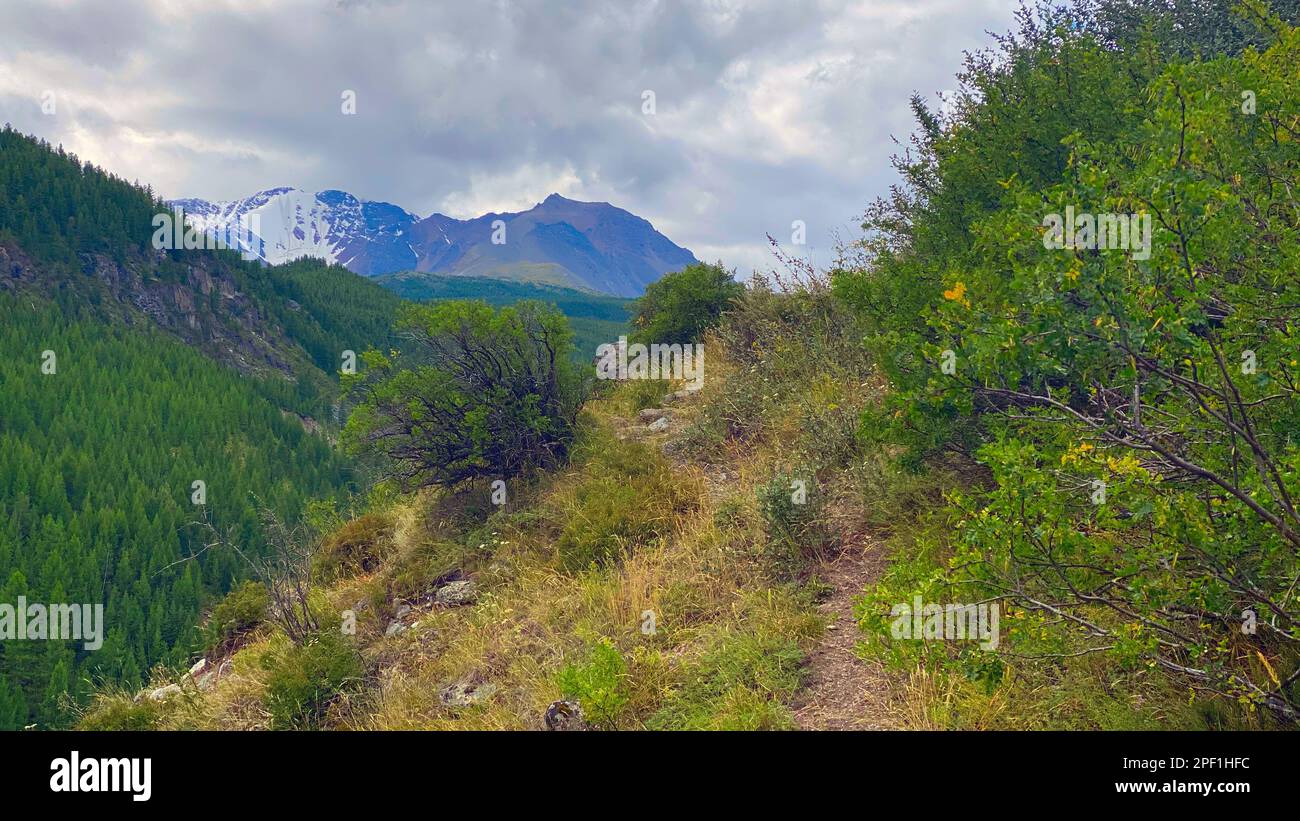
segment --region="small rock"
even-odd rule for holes
[[[651,423],[668,415],[668,411],[660,408],[647,408],[638,411],[638,419],[643,423]]]
[[[402,602],[397,605],[395,616],[398,620],[410,613],[412,608],[409,604]]]
[[[577,701],[561,700],[552,703],[547,709],[544,715],[544,723],[547,731],[581,731],[587,729],[581,706]]]
[[[198,676],[206,668],[207,662],[207,658],[202,658],[189,669],[189,675],[192,677]]]
[[[649,425],[647,429],[652,432],[660,432],[668,429],[670,424],[667,417],[660,417]]]
[[[200,675],[196,681],[198,689],[205,692],[211,689],[215,683],[215,672],[211,671]]]
[[[399,621],[395,621],[389,624],[385,632],[385,637],[389,637],[397,635],[408,629],[406,625]]]
[[[497,690],[497,686],[490,683],[479,685],[460,683],[456,683],[442,689],[439,694],[440,700],[445,706],[460,708],[482,703],[488,700]]]
[[[155,689],[148,694],[151,701],[162,701],[171,696],[181,694],[182,690],[179,684],[174,683]]]
[[[446,606],[460,606],[472,604],[477,600],[477,587],[473,581],[467,580],[451,582],[437,589],[435,596],[435,603]]]

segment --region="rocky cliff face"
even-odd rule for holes
[[[80,280],[53,273],[12,244],[0,243],[0,288],[21,293],[25,291],[53,296],[70,291],[84,297],[89,308],[126,323],[149,322],[244,373],[279,372],[291,378],[300,373],[303,359],[262,302],[241,290],[232,271],[210,258],[194,263],[167,262],[166,252],[158,252],[158,258],[121,262],[102,254],[81,254]]]

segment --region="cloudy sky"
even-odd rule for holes
[[[698,256],[746,271],[772,265],[764,234],[788,241],[794,219],[807,224],[807,248],[796,249],[819,263],[831,259],[833,236],[853,236],[863,208],[895,179],[887,159],[912,129],[907,97],[950,89],[964,50],[988,46],[986,31],[1009,28],[1014,0],[587,0],[386,2],[358,0],[5,0],[0,5],[0,118],[169,197],[235,198],[281,184],[313,191],[340,188],[363,198],[390,201],[422,216],[438,211],[458,217],[529,208],[553,191],[575,199],[608,201],[642,216]],[[355,93],[355,116],[342,113],[347,91]],[[646,113],[646,91],[653,92],[654,113]]]

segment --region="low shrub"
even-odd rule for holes
[[[557,675],[557,683],[566,698],[575,699],[581,704],[587,721],[593,726],[602,729],[612,729],[616,727],[620,717],[629,700],[627,692],[628,665],[620,651],[609,640],[602,640],[591,647],[588,658],[582,663],[569,665],[561,669]]]
[[[573,337],[566,317],[552,306],[527,300],[499,309],[480,301],[450,300],[431,304],[409,305],[400,310],[395,328],[410,339],[401,352],[365,351],[365,373],[344,376],[343,383],[357,401],[340,438],[347,448],[359,454],[388,457],[393,474],[406,489],[437,486],[451,489],[476,480],[510,479],[565,462],[575,431],[576,417],[586,399],[587,383],[570,358]]]
[[[767,539],[769,559],[776,562],[778,569],[788,571],[796,569],[801,560],[817,554],[828,538],[822,515],[825,508],[823,494],[819,491],[815,474],[810,470],[777,470],[769,481],[758,486],[756,493]]]
[[[270,596],[264,584],[249,579],[232,590],[214,608],[207,622],[207,649],[209,653],[227,651],[238,638],[262,623],[267,617],[270,606]]]
[[[130,695],[123,693],[102,694],[90,708],[77,724],[77,729],[85,731],[145,731],[157,729],[162,716],[162,707],[160,703],[145,699],[137,702]]]
[[[668,534],[673,530],[675,516],[698,505],[699,492],[692,484],[683,482],[654,450],[643,443],[603,440],[604,446],[589,451],[580,473],[582,478],[569,492],[551,501],[550,519],[560,525],[555,545],[559,566],[569,571],[605,566],[641,545]]]
[[[324,540],[313,558],[313,571],[321,581],[332,581],[347,575],[356,575],[374,571],[391,545],[393,522],[389,515],[370,513],[356,518],[346,523]]]
[[[341,697],[358,689],[363,681],[364,669],[359,653],[341,633],[325,630],[300,645],[290,645],[282,653],[270,655],[263,662],[270,671],[263,702],[271,717],[271,729],[310,729],[319,727],[332,704]]]

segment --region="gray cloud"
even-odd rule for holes
[[[743,270],[770,265],[765,233],[788,240],[792,220],[805,220],[813,259],[829,261],[832,232],[850,233],[865,205],[893,181],[891,137],[911,133],[908,95],[950,89],[964,50],[986,46],[985,29],[1006,29],[1014,5],[1008,0],[877,0],[641,2],[308,2],[11,2],[0,7],[0,118],[171,197],[233,198],[279,184],[314,190],[341,188],[362,197],[390,201],[423,215],[439,210],[458,216],[528,207],[553,191],[579,199],[606,200],[643,216],[704,259],[718,258]],[[357,115],[344,117],[339,108],[344,89],[357,93]],[[655,92],[656,114],[642,114],[642,92]],[[41,94],[53,91],[57,111],[42,114]]]

